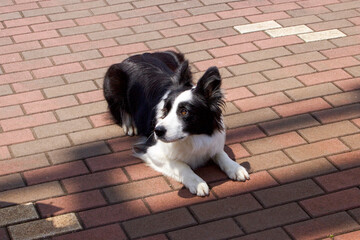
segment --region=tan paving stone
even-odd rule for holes
[[[4,191],[6,190],[13,189],[26,186],[20,174],[19,173],[15,173],[13,174],[6,175],[4,176],[0,176],[0,191]]]
[[[341,90],[331,83],[323,83],[325,84],[320,84],[312,86],[294,89],[292,90],[285,91],[286,94],[296,101],[301,100],[318,97],[321,96],[331,95],[332,94],[341,92]]]
[[[353,149],[359,149],[360,147],[360,143],[359,143],[360,138],[360,134],[353,134],[355,135],[351,135],[346,137],[342,137],[342,140],[349,146]]]
[[[351,9],[349,10],[339,11],[326,13],[320,14],[318,16],[323,19],[328,21],[333,20],[348,18],[360,16],[360,15],[355,9]]]
[[[99,69],[83,71],[78,73],[65,74],[64,76],[66,80],[70,83],[73,83],[88,80],[93,80],[98,78],[102,78],[105,74],[106,70],[105,68],[101,68]]]
[[[269,108],[263,108],[261,109],[255,110],[247,112],[241,113],[236,114],[228,116],[225,116],[224,120],[227,127],[232,128],[249,125],[252,124],[262,122],[279,118],[279,116],[273,111]]]
[[[267,70],[272,69],[278,68],[281,66],[274,61],[270,59],[268,60],[264,60],[250,63],[227,67],[233,73],[237,75],[242,75],[244,74],[258,72]],[[282,76],[282,78],[285,78],[287,76]]]
[[[104,30],[104,31],[89,33],[87,34],[91,40],[98,40],[110,38],[122,36],[127,35],[132,33],[131,29],[129,28],[119,28],[121,29]]]
[[[315,31],[319,31],[335,29],[340,29],[346,27],[353,26],[353,24],[349,21],[345,19],[338,19],[340,20],[329,21],[318,23],[309,24],[307,25]]]
[[[286,117],[308,113],[321,110],[326,109],[331,107],[328,103],[321,98],[314,98],[312,99],[299,101],[282,105],[276,106],[273,107],[275,111],[281,115],[281,116]]]
[[[173,239],[181,240],[182,239],[206,239],[211,238],[215,239],[228,238],[242,234],[243,232],[239,227],[234,221],[233,219],[229,218],[228,219],[220,220],[214,222],[202,224],[192,227],[187,228],[168,233],[172,240]]]
[[[322,50],[331,49],[335,48],[335,45],[330,42],[331,41],[320,41],[305,43],[297,44],[289,46],[286,47],[291,51],[295,53],[299,53],[317,51]]]
[[[322,238],[327,238],[329,235],[328,231],[333,233],[331,234],[339,234],[345,231],[349,231],[350,232],[356,229],[360,226],[353,220],[353,218],[345,212],[340,212],[338,213],[329,215],[322,217],[317,218],[308,220],[303,222],[293,224],[285,227],[286,230],[295,238],[315,239]]]
[[[199,15],[203,14],[216,12],[220,11],[231,10],[231,9],[227,4],[223,3],[219,4],[211,5],[208,6],[200,7],[189,9],[189,12],[194,15]]]
[[[303,9],[298,9],[287,11],[289,15],[291,15],[293,17],[299,17],[312,15],[316,15],[324,13],[327,13],[331,11],[323,6],[316,6],[314,7]]]
[[[47,88],[43,89],[43,90],[48,98],[57,97],[67,95],[69,95],[82,92],[86,92],[88,91],[97,89],[97,88],[92,81],[88,81],[84,82],[76,83],[72,84],[68,84],[63,86],[58,86],[50,88]]]
[[[308,159],[320,157],[342,152],[347,151],[348,149],[340,140],[336,139],[329,139],[331,140],[326,140],[305,145],[295,147],[284,150],[296,161],[303,161]]]
[[[287,224],[304,220],[309,219],[309,216],[302,210],[300,206],[295,203],[288,204],[259,211],[239,216],[236,219],[244,228],[246,232],[254,232],[265,229]]]
[[[242,158],[236,161],[239,163],[247,162],[250,166],[251,171],[254,172],[265,170],[285,165],[291,164],[292,162],[283,152],[279,151],[274,151],[276,152],[267,153],[253,156],[245,158]]]
[[[110,153],[111,151],[108,147],[105,142],[99,141],[101,142],[98,142],[90,143],[62,149],[51,151],[48,154],[51,161],[55,164],[57,164],[86,158],[100,155]]]
[[[152,215],[125,222],[124,225],[125,230],[129,233],[130,237],[134,238],[165,231],[181,227],[184,227],[194,225],[196,222],[188,211],[187,209],[182,208],[162,213]]]
[[[257,95],[265,94],[275,92],[282,91],[295,88],[301,87],[304,85],[295,78],[286,78],[284,79],[277,80],[261,83],[260,83],[248,86],[249,89]]]
[[[69,133],[82,130],[91,128],[92,127],[88,120],[85,118],[81,118],[79,119],[71,120],[67,121],[63,121],[58,123],[44,125],[42,126],[35,127],[34,130],[35,133],[38,138],[43,138],[58,135]]]
[[[320,53],[315,51],[316,52],[301,53],[283,57],[279,57],[275,59],[278,62],[283,66],[287,66],[294,65],[311,62],[321,60],[323,60],[327,58],[321,54]]]
[[[50,183],[39,184],[37,185],[24,187],[6,191],[0,193],[0,205],[1,207],[10,205],[30,202],[42,199],[51,198],[49,197],[59,196],[65,194],[58,182],[48,182]]]
[[[12,85],[15,91],[18,92],[23,92],[31,90],[36,90],[40,89],[45,88],[56,86],[64,85],[65,84],[64,80],[60,77],[58,76],[54,76],[56,77],[52,77],[39,79],[34,80],[26,81],[15,83]]]
[[[12,94],[13,92],[10,87],[9,85],[2,85],[4,86],[0,86],[0,96]]]
[[[240,44],[229,46],[223,47],[209,50],[210,53],[216,57],[220,57],[230,55],[236,54],[240,54],[246,52],[251,52],[258,49],[257,47],[250,43],[242,43],[244,44]]]
[[[4,175],[12,173],[20,172],[31,169],[47,166],[49,165],[49,163],[45,155],[46,154],[41,153],[39,154],[24,157],[14,158],[6,160],[0,161],[0,168],[1,166],[0,175]]]
[[[83,117],[99,113],[102,113],[107,111],[107,104],[104,100],[99,102],[91,103],[73,107],[60,109],[61,110],[56,110],[56,113],[61,121],[68,120],[76,118]]]
[[[318,17],[314,15],[309,15],[311,16],[306,16],[296,17],[284,19],[277,20],[278,23],[285,27],[298,25],[315,23],[317,22],[321,22],[322,20]]]
[[[280,68],[278,69],[265,71],[263,74],[272,80],[274,80],[289,77],[294,77],[300,75],[311,73],[315,72],[315,70],[307,65],[308,64],[299,64],[301,65],[297,65],[286,67]]]
[[[105,3],[101,1],[92,1],[94,2],[77,3],[65,6],[65,9],[69,11],[73,11],[85,9],[89,9],[95,7],[100,7],[105,5]]]
[[[55,7],[40,8],[31,10],[27,10],[23,11],[22,12],[25,17],[40,16],[46,15],[50,14],[61,13],[65,12],[65,9],[63,7],[57,6],[53,6]]]
[[[245,18],[241,17],[237,18],[233,18],[221,20],[211,21],[213,22],[208,22],[204,23],[205,27],[211,30],[216,29],[218,29],[226,27],[232,27],[235,25],[239,25],[248,23],[248,22]]]
[[[277,238],[285,240],[289,240],[291,239],[287,234],[282,228],[274,228],[272,229],[271,229],[255,233],[251,234],[247,234],[247,235],[242,237],[234,238],[234,240],[254,240],[252,239],[260,240],[275,239]]]
[[[277,47],[279,48],[274,48],[257,51],[252,51],[248,53],[242,53],[241,56],[246,60],[250,62],[258,61],[267,59],[279,57],[289,55],[292,53],[283,47]]]
[[[12,226],[9,227],[9,231],[11,235],[14,240],[22,240],[38,238],[43,238],[51,236],[58,234],[65,233],[82,229],[82,228],[75,214],[70,212],[69,214],[60,215],[55,217],[24,223]]]
[[[15,144],[11,146],[11,149],[15,156],[23,156],[32,154],[37,153],[53,150],[70,146],[70,142],[66,136],[62,135],[60,136],[50,137],[32,141],[24,143]]]
[[[328,161],[324,158],[316,159],[286,166],[280,167],[269,171],[272,175],[276,179],[282,184],[295,181],[304,179],[337,171],[337,169]]]
[[[14,130],[23,128],[32,127],[44,124],[56,122],[57,121],[55,117],[52,113],[48,112],[44,113],[42,113],[25,116],[14,118],[4,120],[0,121],[0,123],[4,131]]]
[[[346,68],[346,72],[347,71],[352,75],[356,77],[359,77],[360,75],[360,67],[358,66],[354,66],[356,67],[352,67]]]
[[[151,49],[156,49],[168,47],[175,46],[188,43],[193,42],[192,38],[186,35],[182,36],[178,36],[164,39],[148,41],[147,44]]]
[[[143,33],[142,33],[117,37],[116,40],[118,42],[121,44],[128,44],[141,42],[145,41],[149,41],[163,38],[163,36],[158,32],[145,32]]]
[[[303,128],[310,127],[318,125],[320,125],[320,123],[310,115],[309,114],[305,114],[303,115],[289,117],[271,121],[263,123],[259,123],[263,130],[264,129],[267,134],[272,135],[278,134]]]
[[[252,84],[264,82],[268,81],[264,76],[259,73],[250,73],[252,74],[247,74],[239,76],[237,76],[229,78],[223,78],[222,83],[222,88],[233,88],[242,86],[246,86]]]
[[[91,13],[92,11],[95,15],[108,14],[106,13],[118,12],[126,10],[133,9],[133,8],[130,3],[125,3],[123,4],[115,4],[110,6],[106,6],[98,8],[95,8],[91,9]]]
[[[198,204],[190,207],[190,208],[201,222],[205,222],[211,220],[217,219],[223,217],[227,217],[236,215],[241,214],[255,210],[261,209],[260,204],[256,200],[256,199],[249,194],[245,194],[239,196],[226,198],[224,199],[207,203]]]
[[[21,222],[35,219],[39,218],[39,217],[36,210],[34,205],[30,203],[31,204],[23,204],[5,208],[0,209],[0,226],[4,226],[11,225]]]
[[[125,201],[135,199],[140,197],[144,197],[158,193],[162,193],[171,190],[170,186],[166,182],[162,177],[157,177],[159,178],[154,178],[142,181],[143,182],[133,182],[103,189],[105,194],[111,203]]]
[[[324,193],[324,192],[313,180],[307,179],[309,180],[305,180],[283,185],[262,190],[258,191],[254,193],[257,198],[267,207],[282,204],[296,200],[304,199]]]
[[[238,107],[243,111],[247,111],[266,107],[270,107],[275,105],[279,105],[285,103],[291,102],[291,101],[287,96],[282,93],[272,93],[270,94],[252,97],[247,98],[234,101],[234,104]]]
[[[236,35],[237,33],[233,28],[229,27],[225,28],[210,30],[203,32],[195,33],[191,34],[191,37],[195,39],[196,41],[200,41],[214,39],[218,39],[224,37]]]
[[[115,137],[124,136],[124,132],[122,128],[121,128],[117,125],[109,125],[111,126],[107,126],[85,130],[84,130],[69,134],[70,139],[76,144],[82,144],[84,143],[96,141],[110,139]]]
[[[344,120],[355,118],[360,116],[360,105],[358,104],[355,104],[351,105],[347,105],[340,107],[335,108],[321,111],[314,113],[314,115],[319,121],[323,123],[327,123],[339,121]]]
[[[325,99],[335,106],[341,106],[349,104],[356,103],[360,102],[359,93],[360,95],[360,90],[355,90],[357,91],[353,91],[342,93],[336,94],[325,97]]]
[[[193,52],[201,50],[212,49],[210,48],[222,47],[226,45],[218,39],[215,39],[204,42],[198,42],[181,45],[177,46],[178,49],[182,52],[186,54],[186,53]]]
[[[178,18],[190,16],[190,15],[187,11],[183,10],[176,10],[178,11],[165,12],[157,14],[146,16],[145,17],[148,21],[153,22],[158,22],[163,21],[170,20]]]
[[[301,136],[294,132],[288,132],[290,133],[286,133],[269,137],[264,138],[243,143],[253,154],[257,154],[271,151],[276,150],[287,148],[291,146],[301,145],[305,143],[307,142],[301,137]]]
[[[343,121],[341,122],[333,123],[315,127],[299,130],[299,133],[309,141],[312,142],[321,140],[329,138],[337,137],[354,133],[360,131],[357,127],[350,122],[348,121]]]

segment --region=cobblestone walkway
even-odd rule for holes
[[[360,0],[256,0],[234,1],[210,0],[49,0],[0,0],[0,239],[107,240],[130,239],[220,239],[255,240],[315,239],[360,240]],[[123,130],[109,119],[102,91],[102,79],[107,67],[133,54],[170,49],[183,52],[190,61],[196,80],[211,65],[220,67],[227,101],[225,121],[228,128],[226,150],[232,158],[251,170],[251,180],[244,183],[230,181],[215,165],[210,164],[197,170],[198,174],[208,182],[211,188],[210,196],[203,198],[192,196],[182,185],[155,172],[131,155],[131,148],[136,139],[124,135]]]

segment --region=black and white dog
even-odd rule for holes
[[[143,160],[152,168],[183,183],[193,194],[204,196],[209,194],[209,188],[205,181],[195,174],[192,170],[202,165],[211,158],[232,180],[244,181],[250,177],[246,169],[230,159],[224,151],[225,137],[225,131],[222,116],[222,108],[224,104],[223,95],[220,89],[221,79],[218,69],[214,66],[208,69],[194,87],[188,62],[183,55],[172,51],[167,51],[131,56],[121,63],[112,65],[107,71],[104,81],[104,96],[108,103],[109,109],[114,118],[123,128],[127,135],[139,135],[146,138],[134,146],[135,155]]]

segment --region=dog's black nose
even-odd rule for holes
[[[159,137],[161,137],[165,135],[166,131],[166,129],[162,126],[157,126],[155,129],[155,134]]]

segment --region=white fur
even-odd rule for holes
[[[129,114],[123,112],[122,115],[122,126],[125,133],[125,134],[130,136],[137,135],[137,127],[136,129],[135,124],[132,118]]]
[[[195,135],[190,135],[182,131],[182,124],[176,112],[178,108],[179,103],[191,101],[193,97],[191,90],[187,90],[182,93],[176,98],[170,111],[166,117],[162,119],[164,105],[164,101],[170,92],[166,93],[156,108],[156,126],[162,126],[166,128],[165,142],[158,139],[154,145],[149,147],[145,153],[135,155],[144,160],[149,166],[165,175],[169,176],[182,183],[188,188],[190,192],[199,196],[204,196],[209,194],[209,188],[205,181],[195,174],[193,169],[205,164],[211,158],[232,180],[243,181],[249,179],[249,175],[245,169],[228,157],[224,151],[225,137],[225,131],[216,131],[210,136],[205,134]]]
[[[156,125],[160,119],[161,120],[163,114],[162,109],[164,108],[165,100],[168,96],[170,92],[171,91],[167,91],[160,101],[156,107]]]
[[[209,188],[205,181],[195,174],[192,169],[194,169],[206,163],[211,158],[217,163],[224,172],[233,180],[244,181],[250,177],[245,168],[244,168],[229,158],[223,149],[225,141],[225,131],[216,131],[212,136],[204,135],[191,135],[182,140],[168,143],[157,141],[156,144],[148,148],[146,153],[137,155],[137,156],[145,161],[149,166],[165,175],[169,176],[182,183],[188,188],[190,192],[199,196],[204,196],[209,194]]]
[[[156,126],[161,126],[165,127],[166,131],[164,138],[165,141],[170,142],[176,141],[184,138],[188,136],[188,134],[184,132],[183,132],[181,119],[179,117],[177,113],[177,111],[179,103],[183,102],[187,102],[191,101],[192,97],[192,93],[191,90],[188,90],[183,92],[176,98],[170,111],[164,119],[159,119]],[[162,105],[164,104],[163,102]]]

